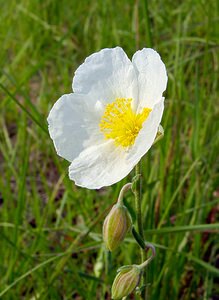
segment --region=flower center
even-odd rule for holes
[[[143,123],[147,118],[151,112],[151,108],[144,108],[141,113],[136,113],[132,110],[131,105],[132,99],[122,98],[117,98],[113,103],[107,104],[99,125],[101,131],[104,135],[106,139],[114,139],[116,145],[118,146],[127,147],[133,145],[138,134],[142,127]]]

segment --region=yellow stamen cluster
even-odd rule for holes
[[[106,105],[105,111],[102,117],[99,125],[101,131],[104,135],[106,139],[114,139],[116,145],[118,146],[127,147],[133,145],[138,134],[142,127],[143,123],[147,118],[151,112],[151,108],[144,108],[141,113],[135,113],[132,109],[131,105],[132,99],[122,98],[118,98],[113,102]]]

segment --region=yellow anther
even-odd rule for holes
[[[144,122],[150,114],[151,110],[150,108],[145,108],[139,113],[135,113],[132,109],[131,105],[132,99],[122,98],[117,98],[114,102],[106,105],[105,111],[102,117],[99,125],[101,131],[104,135],[106,139],[113,139],[117,146],[127,147],[133,145],[138,134],[141,129]]]

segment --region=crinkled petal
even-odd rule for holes
[[[102,144],[97,146],[93,146],[83,151],[78,158],[73,161],[69,168],[69,178],[75,181],[76,185],[87,188],[92,189],[98,189],[104,186],[108,186],[114,184],[122,179],[130,173],[134,166],[131,161],[126,161],[126,156],[124,150],[119,147],[115,147],[114,141],[107,141]]]
[[[132,61],[137,73],[139,90],[139,104],[138,111],[145,107],[153,108],[154,105],[161,100],[162,94],[165,90],[167,85],[167,75],[165,66],[161,59],[159,54],[154,50],[149,48],[145,48],[138,51],[133,55]]]
[[[138,94],[137,77],[133,65],[121,47],[111,48],[104,49],[100,51],[89,56],[81,66],[76,70],[72,86],[74,92],[79,93],[86,94],[91,92],[99,101],[107,103],[114,101],[117,98],[132,98],[137,102]]]
[[[153,144],[161,121],[164,108],[164,98],[162,98],[162,100],[156,104],[155,105],[149,116],[144,123],[142,128],[137,137],[135,143],[132,148],[130,148],[127,158],[128,161],[134,162],[134,164],[138,164],[137,163],[146,152],[150,149]]]
[[[84,150],[72,163],[69,168],[69,177],[79,186],[91,189],[98,189],[102,187],[111,185],[121,180],[128,175],[141,158],[151,147],[154,141],[162,116],[164,106],[163,100],[156,104],[154,108],[145,122],[142,129],[139,134],[133,147],[128,149],[116,146],[113,140],[106,141],[102,144],[92,146]]]
[[[53,140],[57,153],[62,157],[71,162],[76,157],[87,147],[91,145],[96,144],[103,141],[103,136],[99,129],[99,122],[104,109],[99,101],[96,102],[87,96],[74,94],[66,94],[61,97],[54,105],[51,110],[48,117],[49,131],[50,135]]]

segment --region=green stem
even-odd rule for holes
[[[141,177],[139,177],[138,181],[136,183],[134,192],[135,196],[136,213],[137,223],[137,229],[139,234],[144,241],[144,233],[142,220],[141,203]],[[138,163],[135,168],[135,171],[137,177],[140,173],[140,163]]]
[[[143,241],[144,241],[144,234],[142,218],[141,204],[141,177],[138,178],[140,179],[136,182],[134,190],[135,199],[136,213],[137,225],[137,229],[138,233]],[[141,249],[141,263],[144,263],[146,256],[145,250]],[[140,163],[138,163],[135,168],[135,172],[136,178],[140,173]],[[142,285],[146,284],[145,283],[145,277],[143,274],[142,279]],[[144,298],[142,297],[142,299],[146,299]]]
[[[139,266],[141,269],[145,268],[151,261],[152,260],[155,258],[156,254],[156,250],[153,244],[149,243],[147,243],[146,248],[145,250],[148,251],[150,249],[152,253],[150,257],[140,265]]]
[[[130,189],[131,189],[132,185],[132,183],[128,183],[124,185],[121,190],[119,194],[119,196],[117,202],[118,204],[123,205],[123,198],[125,193]]]

